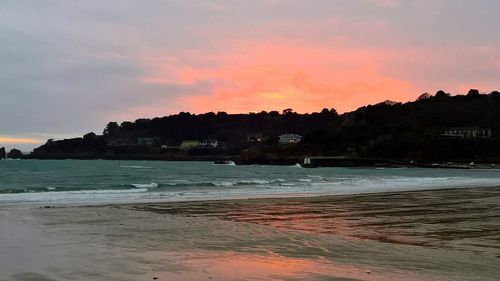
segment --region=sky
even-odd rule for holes
[[[53,0],[2,0],[0,4],[0,146],[14,147],[29,150],[50,138],[58,139],[79,136],[91,131],[100,133],[108,122],[169,115],[184,111],[195,113],[224,111],[234,113],[291,108],[300,113],[319,111],[323,108],[334,108],[340,112],[351,111],[361,106],[387,100],[403,102],[413,100],[424,92],[434,93],[441,89],[453,94],[466,93],[471,87],[486,92],[500,89],[500,16],[500,0],[482,0],[251,0],[190,1],[184,0],[97,0],[75,1]]]

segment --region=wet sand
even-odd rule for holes
[[[461,189],[302,198],[238,200],[75,207],[70,206],[51,208],[0,208],[0,280],[258,280],[498,280],[500,273],[500,188]]]

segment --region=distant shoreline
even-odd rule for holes
[[[223,161],[233,161],[238,165],[279,165],[283,166],[300,164],[302,167],[309,168],[332,167],[361,167],[384,168],[412,168],[451,169],[498,169],[496,163],[476,163],[472,160],[466,160],[429,163],[417,163],[405,160],[394,159],[372,158],[330,157],[331,158],[320,159],[319,163],[304,164],[305,157],[270,159],[260,159],[244,160],[240,159],[238,155],[218,155],[179,157],[166,157],[163,155],[154,156],[150,155],[139,155],[128,157],[111,156],[77,155],[70,156],[66,155],[48,155],[44,157],[36,157],[32,155],[26,155],[19,159],[34,160],[99,160],[122,161],[187,161],[204,161],[208,162]]]
[[[309,202],[312,201],[330,201],[351,198],[366,198],[382,196],[389,196],[409,194],[417,194],[439,192],[445,192],[479,190],[500,190],[500,185],[497,186],[460,187],[429,189],[414,190],[394,191],[382,191],[366,193],[344,194],[338,194],[320,195],[322,194],[296,196],[270,197],[241,198],[229,199],[211,199],[175,201],[163,201],[141,202],[97,204],[82,205],[78,205],[78,207],[92,207],[96,206],[109,207],[131,207],[138,208],[147,206],[152,204],[165,205],[182,205],[210,203],[244,203],[255,202],[260,204],[293,201]],[[61,208],[74,207],[71,205],[66,206],[60,206]],[[38,208],[44,208],[44,206]]]

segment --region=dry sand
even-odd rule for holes
[[[76,207],[69,206],[52,208],[0,208],[0,280],[248,280],[498,280],[500,273],[500,188],[495,188],[463,189],[306,198],[239,200]]]

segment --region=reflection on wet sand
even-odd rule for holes
[[[424,277],[406,272],[376,272],[371,269],[353,265],[337,264],[321,259],[314,260],[308,259],[291,258],[282,256],[270,255],[261,255],[245,253],[231,252],[195,252],[190,254],[190,259],[183,262],[186,267],[184,271],[172,272],[157,272],[153,278],[164,280],[202,280],[212,279],[217,280],[289,280],[360,281],[364,280],[369,281],[424,280],[429,281],[434,279],[428,276]]]
[[[256,200],[243,200],[208,202],[192,202],[169,204],[152,204],[136,207],[141,210],[186,216],[200,216],[215,217],[231,221],[253,223],[293,230],[326,234],[337,234],[350,237],[374,240],[382,242],[425,246],[441,248],[445,247],[486,252],[500,256],[500,188],[471,188],[465,189],[441,190],[374,194],[351,196],[339,196],[308,198]]]
[[[363,280],[372,281],[411,280],[496,281],[500,275],[500,224],[500,188],[495,188],[464,189],[307,198],[242,200],[76,207],[17,209],[0,209],[0,281],[67,280],[172,280],[339,280],[344,281]]]

